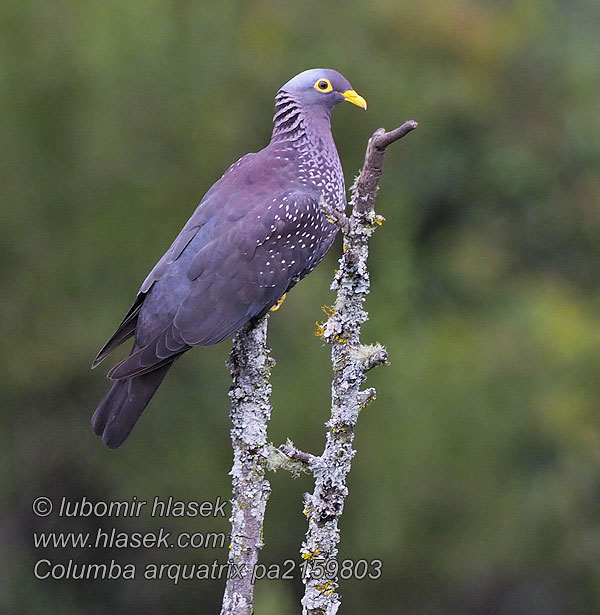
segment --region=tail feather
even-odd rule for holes
[[[99,352],[94,360],[92,364],[92,369],[98,366],[113,350],[133,336],[136,330],[137,323],[137,319],[133,319],[119,326],[119,328],[107,342]]]
[[[95,411],[91,421],[95,434],[101,436],[106,446],[112,449],[119,447],[127,438],[145,408],[155,393],[173,362],[170,362],[146,374],[128,379],[116,380]]]
[[[125,316],[123,320],[115,332],[98,353],[92,364],[92,370],[100,363],[116,348],[132,336],[136,330],[138,316],[147,293],[139,293],[135,301]]]

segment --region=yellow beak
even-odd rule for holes
[[[366,100],[355,91],[353,90],[348,90],[344,92],[340,92],[345,99],[345,100],[362,108],[365,110],[367,109],[367,104]]]

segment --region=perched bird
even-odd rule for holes
[[[284,294],[316,267],[332,245],[338,228],[319,210],[320,198],[342,212],[346,206],[344,178],[330,126],[331,111],[339,102],[348,101],[366,110],[366,102],[340,73],[330,69],[312,69],[299,74],[283,85],[276,95],[274,125],[270,143],[259,152],[247,154],[234,163],[208,191],[171,246],[145,279],[133,304],[116,331],[96,356],[92,367],[96,367],[111,351],[135,334],[135,343],[130,355],[112,368],[107,375],[114,382],[92,417],[92,427],[109,448],[116,448],[123,443],[175,360],[192,347],[215,344],[232,335],[252,319],[261,316],[278,303]]]

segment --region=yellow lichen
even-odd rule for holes
[[[316,585],[317,590],[322,593],[326,595],[330,595],[333,594],[335,589],[333,583],[330,581],[326,581],[325,583],[321,583]]]
[[[317,321],[315,322],[317,328],[315,332],[315,335],[320,338],[323,337],[325,330],[326,326],[326,322],[321,323]]]
[[[332,316],[336,313],[336,310],[331,306],[325,305],[321,307],[322,311],[330,318]]]

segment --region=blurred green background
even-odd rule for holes
[[[139,286],[212,183],[239,155],[262,148],[270,136],[273,98],[278,87],[301,70],[319,65],[339,69],[370,103],[367,114],[345,104],[334,113],[334,132],[349,185],[362,162],[366,141],[374,129],[415,118],[421,126],[389,152],[376,209],[388,220],[372,239],[370,319],[364,329],[364,341],[388,345],[392,364],[369,375],[379,397],[361,416],[342,529],[341,558],[382,559],[382,578],[341,582],[342,613],[568,615],[600,612],[600,256],[600,5],[592,0],[503,0],[327,2],[104,0],[4,1],[0,8],[0,215],[3,424],[0,611],[4,613],[145,614],[219,612],[223,582],[35,580],[32,569],[36,560],[132,563],[226,561],[227,550],[34,550],[33,531],[93,531],[99,526],[127,531],[228,531],[225,519],[92,519],[36,518],[30,509],[34,497],[102,500],[163,497],[199,501],[230,496],[229,376],[224,364],[231,344],[190,352],[171,372],[126,445],[112,453],[93,435],[88,420],[107,387],[103,366],[92,374],[89,363],[127,310]],[[340,243],[270,321],[270,340],[276,360],[270,439],[277,445],[290,436],[301,449],[321,451],[329,400],[329,351],[313,334],[323,306],[334,301],[329,288]],[[312,479],[273,474],[262,561],[280,563],[297,555],[305,529],[301,500]],[[256,615],[298,614],[302,585],[296,581],[260,581],[256,590]]]

